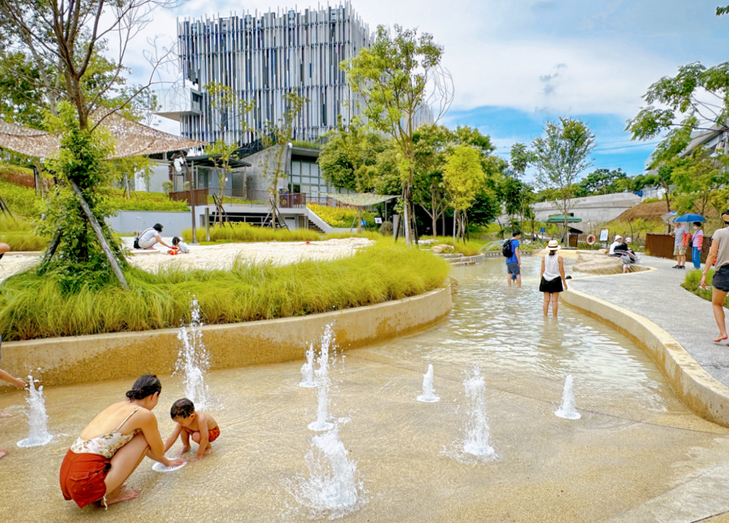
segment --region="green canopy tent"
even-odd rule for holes
[[[555,214],[548,216],[547,220],[542,220],[543,223],[551,224],[549,223],[565,225],[565,216],[562,214]],[[582,222],[581,218],[569,215],[568,215],[566,220],[567,224],[578,223]],[[581,234],[582,231],[578,229],[573,229]],[[568,233],[565,231],[564,237]],[[573,230],[570,226],[570,232]]]

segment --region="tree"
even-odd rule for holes
[[[341,66],[346,73],[349,86],[365,105],[363,113],[370,127],[386,133],[393,138],[400,157],[399,162],[403,209],[405,213],[405,228],[406,242],[410,241],[412,230],[412,192],[415,174],[415,154],[414,135],[419,112],[430,110],[431,101],[441,106],[435,122],[445,113],[453,98],[450,76],[440,67],[443,49],[433,41],[432,35],[425,33],[418,37],[417,30],[406,30],[395,24],[393,37],[383,25],[378,27],[374,42],[370,48],[363,47],[356,56],[343,62]]]
[[[291,91],[283,96],[286,109],[281,119],[277,123],[266,122],[263,140],[266,147],[266,160],[264,170],[270,182],[269,193],[271,208],[271,225],[273,229],[280,225],[287,228],[278,211],[279,200],[278,187],[280,180],[285,178],[287,174],[286,168],[290,163],[293,134],[293,124],[307,99],[300,96]]]
[[[236,136],[227,143],[225,138],[231,122],[237,119],[241,121],[240,134],[251,131],[244,118],[246,114],[255,107],[255,101],[240,100],[237,94],[228,86],[213,81],[204,86],[209,96],[210,105],[214,113],[214,120],[218,122],[219,130],[215,142],[207,147],[206,151],[212,158],[218,179],[218,196],[216,204],[218,218],[218,222],[222,227],[223,219],[223,206],[225,186],[228,175],[231,171],[230,163],[240,146],[240,136]]]
[[[670,164],[671,170],[671,180],[676,186],[675,206],[679,212],[685,213],[694,212],[704,215],[708,207],[713,206],[719,216],[726,207],[726,194],[721,190],[729,183],[728,158],[724,155],[719,155],[716,159],[706,155],[702,148],[697,148],[690,156],[683,158],[677,158]]]
[[[66,129],[56,169],[75,197],[76,209],[82,209],[82,226],[77,227],[72,203],[67,200],[66,213],[55,213],[55,232],[39,270],[47,270],[60,244],[63,248],[57,264],[68,273],[82,267],[92,272],[112,270],[123,288],[129,288],[120,267],[124,262],[120,248],[104,223],[107,211],[96,195],[99,185],[106,181],[98,161],[100,151],[108,151],[107,141],[97,128],[103,117],[93,121],[92,115],[103,103],[105,95],[115,88],[124,72],[123,61],[128,43],[151,19],[151,14],[156,7],[170,4],[164,0],[128,0],[108,3],[103,0],[72,1],[68,3],[63,0],[1,0],[0,5],[1,28],[7,49],[28,50],[38,66],[38,74],[46,88],[51,110],[55,109],[52,87],[57,87],[74,110],[73,114],[64,105],[64,112],[58,120]],[[118,40],[120,52],[115,60],[108,60],[103,65],[98,58],[110,36]],[[93,231],[98,245],[91,245],[82,238],[89,225]],[[124,108],[141,88],[118,105],[116,109]],[[50,70],[58,73],[55,84],[45,73]],[[98,250],[103,253],[106,263],[93,254]]]
[[[443,126],[433,124],[421,126],[414,134],[415,156],[413,195],[413,203],[420,206],[431,218],[432,234],[437,235],[437,220],[444,215],[447,206],[446,195],[443,179],[443,170],[446,163],[448,151],[454,140],[454,136],[452,132]]]
[[[484,174],[478,151],[473,147],[466,145],[459,145],[454,149],[453,153],[448,156],[443,173],[443,180],[447,191],[451,199],[451,204],[454,209],[454,220],[457,225],[454,229],[454,240],[458,236],[465,241],[466,216],[465,211],[470,207],[484,183]]]
[[[627,174],[620,168],[613,170],[601,168],[594,171],[581,180],[579,184],[582,191],[586,195],[599,195],[608,194],[621,191],[617,182],[627,178]]]
[[[547,122],[544,129],[546,136],[537,138],[532,142],[532,149],[534,156],[534,164],[537,169],[536,182],[542,189],[555,189],[555,204],[564,216],[564,229],[566,233],[568,225],[567,218],[571,207],[575,183],[580,173],[589,167],[591,163],[588,156],[595,146],[595,138],[589,127],[579,120],[563,117],[557,122]]]

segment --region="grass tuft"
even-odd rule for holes
[[[314,231],[304,229],[292,230],[281,229],[275,230],[268,228],[254,226],[244,223],[234,223],[210,228],[211,241],[216,242],[258,242],[279,241],[283,242],[300,241],[318,241],[322,239],[321,235]],[[198,240],[202,240],[206,238],[204,228],[198,228],[196,232]],[[183,239],[189,242],[192,238],[192,229],[183,231]]]

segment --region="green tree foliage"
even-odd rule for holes
[[[459,236],[465,242],[466,218],[465,212],[472,204],[484,183],[484,173],[479,152],[472,146],[464,144],[457,146],[448,157],[443,172],[443,182],[450,198],[451,204],[454,210],[454,219],[458,225],[453,237]]]
[[[598,195],[609,194],[622,191],[619,181],[627,179],[627,174],[619,168],[613,170],[601,168],[594,171],[582,179],[579,184],[580,190],[580,196]]]
[[[591,162],[588,157],[595,145],[595,136],[581,120],[563,117],[557,122],[548,122],[545,126],[544,131],[545,135],[534,140],[532,144],[535,165],[537,169],[536,182],[543,189],[551,189],[555,191],[555,205],[565,217],[564,226],[567,230],[567,216],[570,211],[576,183],[579,174],[591,166]]]
[[[727,192],[724,188],[729,182],[729,162],[725,155],[720,155],[718,160],[709,156],[699,147],[690,156],[683,158],[677,158],[670,162],[672,183],[676,185],[676,195],[674,201],[676,210],[682,213],[695,212],[704,215],[708,207],[713,207],[718,215],[725,210]]]
[[[58,276],[66,286],[76,288],[82,285],[97,285],[107,282],[111,274],[109,261],[100,242],[96,242],[91,227],[99,227],[109,247],[120,261],[125,265],[120,245],[104,222],[115,210],[108,204],[109,192],[109,163],[103,160],[113,151],[109,136],[99,131],[93,132],[88,129],[81,129],[73,109],[67,102],[59,104],[59,119],[54,124],[66,131],[62,138],[62,147],[58,158],[49,160],[51,168],[65,183],[56,188],[56,197],[46,200],[43,212],[47,218],[39,223],[38,232],[43,236],[53,236],[61,227],[64,234],[57,236],[56,257],[45,257],[38,268],[41,273],[52,272]],[[87,205],[93,217],[91,221],[83,204]]]
[[[411,208],[413,187],[415,175],[415,122],[418,111],[423,110],[428,104],[429,86],[437,80],[443,49],[434,42],[432,35],[425,33],[419,36],[416,30],[407,30],[395,24],[392,36],[384,26],[378,26],[373,46],[361,48],[356,56],[342,63],[341,67],[347,73],[347,80],[353,92],[361,97],[365,104],[364,113],[368,123],[372,128],[386,133],[393,138],[400,157],[398,162],[401,181],[402,196],[406,214],[410,218],[405,222],[406,242],[411,237],[413,213]]]
[[[328,141],[322,148],[318,161],[323,177],[334,186],[356,192],[372,192],[378,172],[377,166],[378,156],[392,145],[380,133],[369,131],[355,124],[348,126],[344,126],[340,118],[338,122],[338,131],[329,135]]]

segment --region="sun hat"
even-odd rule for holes
[[[617,234],[616,233],[615,238],[616,240],[620,239],[621,240],[624,238],[621,235]]]
[[[729,209],[726,209],[721,215],[722,220],[726,222],[729,222]]]
[[[553,250],[555,251],[560,249],[559,243],[555,240],[550,240],[547,246],[547,247],[549,250]]]
[[[630,237],[626,237],[628,238],[625,238],[626,243],[628,243],[632,241]]]

